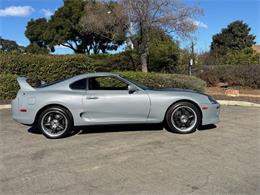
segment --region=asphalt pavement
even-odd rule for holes
[[[222,106],[220,123],[216,127],[210,126],[189,135],[181,135],[168,132],[159,125],[137,125],[86,127],[73,136],[64,139],[50,140],[29,127],[17,123],[12,120],[9,109],[0,110],[0,194],[68,194],[72,195],[77,194],[194,194],[202,195],[215,194],[260,194],[260,108],[227,106]]]

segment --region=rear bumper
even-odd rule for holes
[[[209,105],[205,105],[209,108],[206,110],[202,110],[203,117],[202,121],[202,125],[204,125],[215,124],[219,122],[220,108],[220,104],[207,104]]]
[[[32,110],[31,109],[27,109],[27,112],[21,112],[20,109],[21,109],[19,105],[19,100],[18,98],[14,98],[16,99],[12,100],[11,105],[12,118],[16,121],[22,124],[31,125],[34,123],[34,119],[33,115],[35,114],[32,114]]]

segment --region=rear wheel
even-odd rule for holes
[[[198,109],[195,105],[189,102],[178,102],[170,107],[167,112],[166,115],[166,119],[167,125],[169,130],[176,133],[185,134],[191,133],[196,131],[201,122],[202,117],[199,110]]]
[[[39,128],[44,135],[48,138],[55,139],[64,137],[68,135],[68,134],[72,129],[72,118],[70,113],[65,109],[57,106],[58,107],[51,107],[46,109],[39,115],[37,123],[38,128]]]

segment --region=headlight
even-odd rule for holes
[[[218,103],[213,97],[209,96],[208,97],[209,101],[213,104],[218,104]]]

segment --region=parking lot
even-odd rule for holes
[[[95,127],[85,128],[77,134],[68,138],[57,140],[49,140],[28,127],[19,124],[11,120],[10,109],[0,110],[1,127],[0,132],[0,184],[1,189],[0,194],[114,194],[250,194],[260,194],[260,108],[223,106],[221,112],[221,122],[215,127],[211,126],[189,135],[181,135],[168,132],[158,125],[120,126]]]

